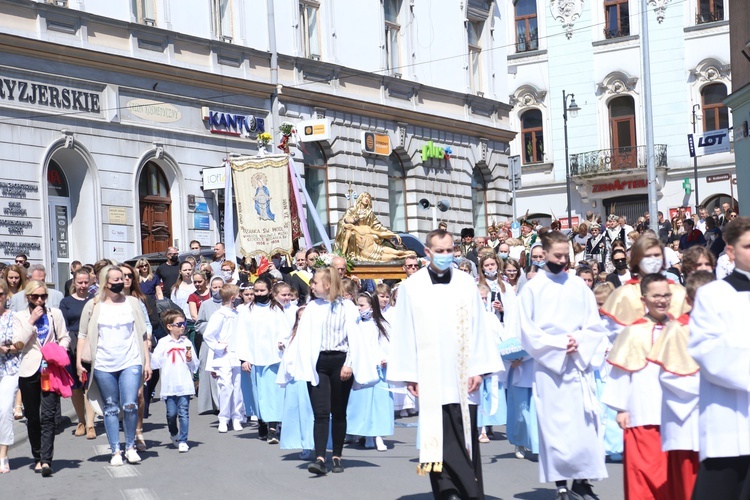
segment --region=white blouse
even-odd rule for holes
[[[140,354],[138,344],[139,339],[132,339],[135,335],[135,321],[132,308],[127,302],[112,304],[101,302],[98,323],[99,338],[97,343],[96,362],[95,369],[107,372],[116,372],[128,367],[141,364]]]

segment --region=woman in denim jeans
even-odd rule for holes
[[[116,466],[124,464],[120,450],[118,414],[121,408],[124,412],[123,425],[125,436],[125,459],[131,463],[138,463],[140,458],[135,448],[135,437],[137,424],[138,390],[143,380],[148,381],[151,375],[149,352],[144,345],[147,332],[139,300],[123,294],[124,286],[123,273],[118,267],[108,266],[101,271],[99,278],[100,288],[97,297],[86,305],[81,317],[77,355],[77,368],[79,375],[87,371],[81,364],[81,354],[89,344],[93,379],[87,395],[94,407],[103,409],[105,429],[112,453],[110,464]]]

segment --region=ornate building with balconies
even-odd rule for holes
[[[627,216],[631,222],[647,210],[647,158],[652,156],[656,167],[658,208],[666,214],[683,206],[705,205],[710,209],[728,200],[736,203],[735,168],[731,118],[722,100],[732,91],[732,75],[730,66],[728,4],[737,0],[689,0],[679,3],[656,0],[648,3],[654,148],[647,151],[641,52],[640,0],[517,0],[503,4],[509,39],[508,80],[511,125],[520,132],[510,145],[511,155],[520,157],[522,186],[516,193],[517,212],[548,222],[553,218],[564,219],[568,211],[566,181],[570,181],[573,225],[590,211],[603,216],[612,213]],[[730,144],[729,152],[691,156],[687,135],[695,134],[696,145],[700,135],[722,130]],[[573,93],[578,116],[564,112]]]

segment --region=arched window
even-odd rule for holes
[[[630,96],[621,96],[610,101],[609,106],[611,138],[612,147],[611,160],[611,169],[623,169],[636,168],[637,162],[635,116],[635,110],[634,99]]]
[[[703,131],[709,131],[729,128],[729,115],[727,107],[722,102],[727,96],[727,89],[725,85],[721,83],[716,83],[705,86],[701,91],[703,117]]]
[[[474,167],[472,174],[471,185],[472,207],[473,225],[476,235],[486,235],[487,231],[487,198],[486,200],[487,185],[486,181],[479,167]]]
[[[540,110],[536,109],[532,109],[525,112],[521,115],[521,121],[523,148],[523,164],[539,163],[544,160],[543,123],[542,114]]]
[[[388,166],[389,211],[389,217],[390,229],[395,233],[407,232],[406,209],[406,205],[405,170],[402,161],[396,153],[391,153],[387,160]]]
[[[303,153],[305,185],[312,202],[313,207],[307,206],[307,215],[306,217],[312,241],[307,244],[309,245],[322,241],[322,236],[317,228],[316,228],[311,215],[311,210],[315,210],[319,217],[326,232],[330,235],[329,222],[327,178],[327,165],[325,156],[322,149],[318,143],[306,143],[304,147]]]
[[[169,185],[161,168],[154,161],[150,161],[143,167],[139,181],[139,205],[141,217],[141,227],[142,253],[163,252],[172,244],[171,231],[171,202]]]

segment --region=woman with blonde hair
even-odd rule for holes
[[[8,448],[14,443],[13,426],[13,410],[19,379],[18,375],[20,363],[20,349],[13,344],[13,312],[6,308],[6,300],[9,288],[7,283],[0,278],[0,473],[8,473],[10,469],[8,454]]]
[[[119,412],[124,409],[123,424],[125,439],[125,459],[131,463],[138,463],[141,459],[136,450],[135,443],[138,414],[138,391],[143,382],[151,378],[150,353],[146,347],[147,329],[140,302],[134,297],[125,295],[123,273],[117,266],[106,266],[101,271],[99,277],[100,288],[97,296],[86,304],[81,317],[77,354],[77,368],[79,377],[88,372],[81,363],[83,353],[87,350],[90,354],[92,375],[88,393],[88,397],[94,407],[103,410],[105,428],[112,454],[110,466],[123,466],[119,437]]]
[[[12,298],[15,294],[23,291],[26,283],[26,271],[21,265],[14,264],[5,268],[2,275],[2,279],[7,282],[8,290],[6,300]]]
[[[369,355],[359,344],[357,321],[360,315],[357,308],[352,301],[344,300],[341,280],[336,269],[328,267],[316,270],[310,283],[310,289],[316,298],[309,303],[299,325],[296,337],[297,347],[292,376],[296,381],[307,381],[314,415],[314,429],[315,461],[308,466],[308,472],[320,475],[328,473],[326,465],[326,446],[331,426],[333,447],[332,460],[332,473],[344,472],[341,460],[347,424],[347,407],[354,375],[360,384],[375,382],[378,378],[376,369],[369,361]]]
[[[28,307],[16,312],[13,319],[13,343],[20,342],[23,346],[19,374],[19,388],[22,396],[27,422],[28,437],[35,463],[35,471],[41,472],[43,477],[49,477],[53,471],[51,466],[54,448],[55,426],[55,417],[60,405],[60,394],[52,390],[50,385],[47,364],[42,355],[42,347],[55,343],[66,350],[70,342],[63,315],[59,309],[45,306],[48,296],[47,286],[42,281],[32,280],[27,282],[24,291]]]

